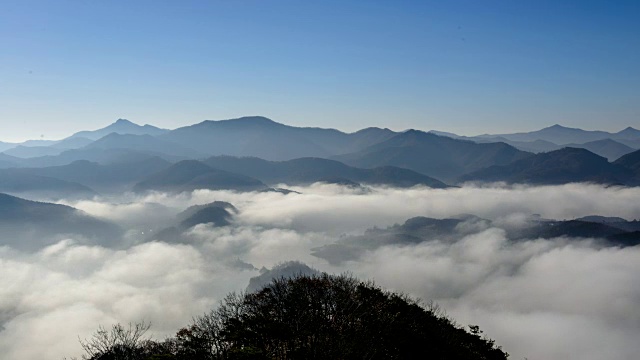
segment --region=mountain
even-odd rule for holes
[[[529,152],[524,152],[504,143],[477,143],[470,141],[454,139],[416,130],[409,130],[383,142],[370,146],[358,152],[332,157],[348,165],[363,168],[373,168],[383,166],[394,166],[409,169],[448,182],[465,173],[493,165],[503,165],[531,156]]]
[[[547,141],[555,144],[567,146],[570,144],[582,144],[595,141],[609,139],[617,141],[633,148],[639,148],[628,144],[640,141],[640,130],[629,127],[616,133],[612,133],[603,131],[591,131],[566,127],[557,124],[552,126],[535,131],[507,134],[503,134],[491,135],[487,134],[474,137],[474,139],[481,140],[495,140],[500,137],[509,141],[528,142],[539,140]]]
[[[200,224],[210,224],[214,226],[225,226],[230,225],[233,217],[238,211],[233,205],[227,202],[219,201],[214,201],[213,203],[191,206],[176,216],[177,222],[173,226],[163,229],[149,237],[149,240],[159,240],[172,243],[185,243],[189,241],[188,237],[184,236],[184,232],[193,227]]]
[[[630,147],[637,150],[640,149],[640,138],[636,139],[616,139],[617,142],[621,143]]]
[[[9,143],[0,141],[0,152],[3,152],[12,148],[13,148],[19,144],[11,143]]]
[[[267,189],[265,184],[253,178],[246,176],[212,168],[201,162],[194,160],[185,160],[172,165],[168,168],[161,171],[150,176],[138,183],[134,187],[134,191],[138,192],[149,191],[166,191],[175,192],[192,191],[198,189],[223,190],[254,191]]]
[[[13,156],[8,155],[4,153],[0,153],[0,169],[2,168],[6,168],[17,167],[21,163],[21,159]]]
[[[488,143],[503,142],[516,148],[523,151],[535,153],[553,151],[563,147],[545,140],[523,141],[515,141],[496,135],[484,135],[472,137],[462,136],[453,133],[431,130],[430,133],[455,139],[472,141],[478,143]]]
[[[185,157],[153,152],[130,149],[115,148],[109,149],[85,147],[80,149],[74,149],[65,151],[55,156],[47,156],[24,159],[18,159],[18,167],[46,167],[67,165],[80,160],[85,160],[102,164],[124,163],[158,157],[168,161],[173,162],[184,160]]]
[[[18,195],[38,196],[52,198],[78,198],[91,197],[96,195],[95,191],[88,187],[77,183],[40,175],[25,173],[18,169],[10,168],[12,169],[0,169],[0,192]]]
[[[211,167],[256,178],[267,184],[272,185],[283,183],[290,185],[302,185],[325,181],[335,183],[337,179],[346,180],[352,183],[364,183],[374,185],[384,185],[402,187],[409,187],[417,185],[422,185],[437,188],[443,188],[448,186],[437,180],[411,170],[390,166],[379,167],[372,169],[362,169],[348,166],[338,161],[318,158],[302,158],[278,162],[249,157],[242,158],[226,156],[216,156],[203,161]]]
[[[188,147],[187,147],[168,141],[159,139],[153,136],[147,134],[143,135],[125,134],[111,133],[89,144],[81,149],[124,149],[131,150],[153,154],[164,154],[179,157],[194,158],[206,156]]]
[[[101,164],[84,160],[79,160],[66,165],[36,168],[28,168],[12,169],[14,172],[33,175],[49,177],[80,184],[96,190],[102,193],[110,193],[128,191],[136,183],[151,175],[169,167],[171,163],[158,157],[150,157],[140,159],[132,158],[130,161],[107,164]]]
[[[149,135],[156,136],[167,132],[169,130],[161,129],[151,125],[146,125],[142,126],[125,119],[118,119],[117,121],[101,129],[90,131],[81,131],[74,134],[65,140],[76,138],[86,138],[92,140],[97,140],[111,133],[139,135]]]
[[[23,145],[19,145],[4,151],[5,154],[21,158],[29,158],[47,156],[54,156],[59,154],[66,150],[76,149],[87,145],[94,141],[89,139],[81,137],[69,138],[45,145],[33,145],[29,146]]]
[[[640,139],[640,130],[636,129],[632,127],[628,127],[623,130],[614,134],[613,138],[617,140],[635,140]]]
[[[69,237],[80,243],[100,244],[104,246],[115,245],[114,240],[121,236],[122,230],[113,224],[91,217],[83,212],[68,206],[27,200],[5,194],[0,194],[0,239],[0,246],[5,245],[19,250],[28,251],[36,250]]]
[[[561,145],[572,143],[583,143],[610,138],[613,134],[602,131],[589,131],[576,128],[565,127],[557,124],[552,126],[535,131],[509,134],[489,135],[482,135],[477,138],[490,138],[501,137],[513,141],[529,141],[542,140]]]
[[[59,141],[49,146],[49,147],[54,148],[65,149],[65,150],[81,148],[93,142],[94,140],[83,137],[70,137],[72,138],[67,138]]]
[[[546,220],[533,217],[524,223],[517,226],[500,224],[471,215],[462,215],[456,217],[440,219],[430,218],[421,216],[408,219],[402,224],[396,224],[383,229],[375,227],[367,230],[361,235],[350,235],[342,237],[334,243],[312,249],[312,255],[326,260],[333,265],[338,265],[346,261],[355,260],[367,252],[381,247],[395,245],[412,245],[433,241],[451,243],[457,242],[469,235],[485,229],[494,227],[503,229],[508,240],[515,242],[532,239],[548,239],[560,237],[597,239],[605,246],[635,246],[640,245],[640,221],[629,221],[619,218],[608,218],[593,216],[572,220]]]
[[[387,139],[396,134],[388,129],[369,128],[350,134],[343,133],[334,129],[308,128],[293,127],[278,123],[265,117],[255,116],[235,119],[215,121],[209,120],[193,125],[176,129],[158,137],[188,147],[209,155],[255,156],[270,160],[287,160],[303,157],[325,157],[353,151]]]
[[[590,182],[606,184],[630,184],[634,182],[633,172],[620,165],[610,163],[604,158],[585,149],[577,148],[564,148],[551,152],[538,154],[519,160],[507,165],[493,166],[464,175],[460,178],[460,182],[471,181],[518,183],[533,184],[562,184],[574,182]]]
[[[56,148],[49,146],[26,146],[20,145],[5,151],[4,153],[8,155],[20,158],[28,158],[44,156],[50,156],[57,155],[66,150],[67,149]]]
[[[498,141],[503,142],[516,148],[520,150],[534,153],[547,152],[557,150],[563,147],[548,141],[543,140],[525,141],[513,141],[499,137],[491,140],[493,142]],[[486,140],[484,141],[478,141],[481,142],[486,142],[490,140]]]
[[[631,153],[625,155],[614,161],[614,164],[620,165],[630,169],[634,171],[640,177],[640,149]]]
[[[179,227],[182,229],[187,229],[200,224],[205,224],[209,223],[215,226],[225,226],[230,225],[232,216],[239,211],[230,203],[222,201],[214,201],[214,202],[202,205],[191,206],[184,211],[177,215],[179,222]]]
[[[606,158],[610,161],[614,161],[622,156],[634,151],[634,149],[628,146],[608,138],[606,139],[589,142],[582,144],[572,144],[566,145],[566,147],[583,148],[588,150],[598,155],[602,156]]]

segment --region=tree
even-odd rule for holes
[[[228,295],[217,308],[202,316],[195,318],[191,325],[179,331],[175,337],[161,342],[148,342],[140,345],[135,359],[283,359],[461,359],[505,360],[508,356],[492,340],[482,337],[478,326],[470,326],[471,332],[456,325],[435,306],[422,307],[419,302],[404,295],[382,290],[370,282],[363,282],[349,276],[320,275],[276,279],[257,292]]]

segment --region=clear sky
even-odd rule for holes
[[[259,0],[255,1],[120,0],[0,0],[0,140],[15,141],[30,138],[61,138],[75,131],[102,127],[120,118],[172,129],[207,119],[222,119],[248,115],[263,115],[289,125],[329,127],[350,131],[369,126],[449,131],[467,135],[532,130],[558,123],[568,126],[616,131],[628,126],[640,127],[640,1],[571,0],[439,1],[304,1]]]

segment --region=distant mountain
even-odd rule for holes
[[[374,185],[384,185],[402,187],[408,187],[420,185],[436,188],[443,188],[447,185],[437,180],[411,170],[390,166],[379,167],[372,169],[362,169],[348,166],[338,161],[318,158],[301,158],[287,161],[277,162],[250,157],[241,158],[226,156],[216,156],[203,161],[211,167],[249,176],[260,180],[270,185],[285,183],[289,185],[301,185],[324,181],[334,183],[338,179],[353,183],[364,183]]]
[[[472,141],[478,143],[489,143],[502,142],[512,146],[520,150],[533,153],[546,152],[556,150],[563,147],[545,140],[523,141],[515,141],[496,135],[484,135],[472,137],[462,136],[452,133],[432,130],[428,132],[430,133],[441,136],[449,137],[455,139]]]
[[[0,239],[0,246],[6,245],[19,250],[28,251],[37,250],[69,237],[80,243],[100,244],[104,246],[116,245],[115,241],[121,236],[122,230],[113,224],[97,219],[71,207],[55,204],[31,201],[4,194],[0,194]]]
[[[161,129],[151,125],[146,125],[142,126],[125,119],[118,119],[117,121],[101,129],[90,131],[83,131],[75,133],[65,140],[68,140],[74,138],[86,138],[92,140],[97,140],[111,133],[139,135],[149,135],[156,136],[167,132],[169,130]]]
[[[89,139],[79,137],[77,138],[71,138],[43,145],[37,145],[33,144],[28,146],[26,145],[17,145],[4,151],[5,154],[21,158],[29,158],[47,156],[54,156],[59,154],[66,150],[79,148],[85,146],[93,141]]]
[[[57,155],[66,150],[67,149],[56,148],[49,146],[26,146],[20,145],[5,151],[4,153],[8,155],[13,156],[20,158],[28,158],[44,156],[52,156]]]
[[[37,140],[28,140],[16,145],[29,146],[27,147],[42,146],[49,146],[53,145],[59,141],[55,140],[43,140],[39,139]]]
[[[12,143],[9,143],[0,141],[0,153],[15,147],[19,144]]]
[[[159,139],[150,135],[143,135],[125,134],[111,133],[89,144],[81,149],[124,149],[138,151],[153,154],[164,154],[179,157],[194,158],[207,156],[205,154],[199,153],[191,148],[168,141]]]
[[[570,144],[565,147],[583,148],[588,150],[598,155],[602,156],[606,158],[610,161],[614,161],[622,156],[634,151],[634,149],[626,145],[620,143],[611,139],[604,139],[580,144]]]
[[[621,143],[630,147],[637,150],[638,149],[640,149],[640,138],[638,139],[616,139],[617,142]]]
[[[91,197],[97,195],[95,191],[88,187],[77,183],[40,175],[25,173],[18,169],[0,169],[0,192],[24,196],[28,195],[52,198],[78,198]]]
[[[350,134],[343,133],[334,129],[308,128],[293,127],[278,123],[264,117],[255,116],[228,120],[214,121],[209,120],[193,125],[176,129],[158,137],[188,147],[207,154],[212,155],[255,156],[270,160],[287,160],[303,157],[325,157],[354,151],[389,138],[396,134],[388,129],[369,128]]]
[[[504,165],[531,156],[529,152],[524,152],[504,143],[477,143],[470,141],[455,139],[415,130],[409,130],[383,142],[368,147],[358,152],[332,157],[334,159],[355,167],[370,168],[385,166],[394,166],[409,169],[448,182],[465,173],[493,165]]]
[[[640,130],[636,129],[632,127],[628,127],[619,132],[615,133],[613,138],[619,140],[636,140],[640,139]]]
[[[198,189],[252,191],[268,189],[265,184],[256,179],[246,176],[212,168],[201,162],[194,160],[186,160],[177,163],[164,170],[150,176],[138,183],[134,187],[134,191],[140,192],[154,190],[175,192],[192,191]]]
[[[614,164],[620,165],[632,170],[640,177],[640,149],[631,153],[625,155],[614,161]]]
[[[94,140],[82,137],[74,137],[70,138],[67,138],[59,141],[49,146],[49,147],[63,149],[67,150],[80,148],[85,146],[93,142]]]
[[[563,147],[548,141],[543,140],[527,141],[513,141],[498,137],[491,140],[492,142],[499,141],[506,143],[520,150],[534,153],[547,152],[557,150]]]
[[[184,211],[177,215],[179,222],[179,227],[182,229],[187,229],[200,224],[205,224],[209,223],[215,226],[225,226],[230,225],[232,216],[239,211],[230,203],[221,201],[216,201],[208,204],[191,206]]]
[[[467,174],[460,178],[460,182],[471,181],[519,183],[530,184],[561,184],[575,182],[590,182],[606,184],[629,184],[633,182],[634,175],[630,170],[620,165],[609,163],[605,158],[580,148],[565,148],[551,152],[542,153],[501,166],[493,166]]]
[[[202,205],[191,206],[176,216],[176,224],[167,228],[161,230],[150,236],[150,240],[159,240],[172,243],[187,242],[188,238],[184,236],[184,232],[193,227],[200,224],[210,224],[213,226],[225,226],[230,225],[233,217],[238,211],[233,205],[227,202],[219,201]]]
[[[471,215],[464,215],[456,217],[440,219],[424,217],[416,217],[408,219],[402,224],[397,224],[383,229],[377,228],[367,229],[363,235],[351,235],[342,237],[334,243],[312,249],[312,255],[326,260],[330,263],[336,265],[348,261],[357,259],[368,251],[385,246],[398,245],[413,245],[426,242],[441,242],[454,243],[478,231],[492,227],[503,228],[507,238],[511,241],[521,241],[531,239],[548,239],[560,237],[598,239],[603,246],[635,246],[640,245],[640,221],[628,221],[618,218],[614,220],[610,218],[603,222],[603,217],[588,217],[580,219],[564,221],[535,219],[530,219],[524,224],[514,227],[503,227],[488,220]]]
[[[0,169],[3,168],[9,168],[19,166],[20,162],[21,164],[21,159],[8,155],[4,153],[0,153]]]
[[[298,261],[289,261],[275,265],[272,269],[261,268],[259,276],[253,277],[251,278],[245,291],[250,292],[254,292],[260,290],[275,279],[288,278],[294,278],[300,276],[315,276],[321,273],[317,270],[303,263]]]
[[[52,156],[47,156],[24,159],[17,159],[19,167],[45,167],[67,165],[75,161],[85,160],[102,164],[125,163],[157,157],[164,159],[171,162],[175,162],[186,159],[184,156],[178,156],[148,151],[118,148],[102,148],[98,147],[94,148],[88,147],[78,149],[66,150],[58,155]]]
[[[158,157],[149,157],[140,159],[132,158],[130,161],[107,164],[101,164],[84,160],[79,160],[66,165],[37,168],[30,168],[12,169],[16,172],[33,175],[49,177],[80,184],[103,193],[109,193],[126,191],[130,190],[133,185],[151,175],[169,167],[171,163]]]
[[[610,138],[613,134],[602,131],[589,131],[576,128],[565,127],[557,124],[552,126],[535,131],[509,134],[487,135],[478,136],[478,138],[489,138],[500,137],[505,138],[511,141],[529,141],[542,140],[551,142],[560,145],[572,143],[582,143]]]
[[[510,141],[529,142],[539,140],[547,141],[555,144],[567,146],[570,144],[582,144],[607,139],[615,140],[626,145],[630,146],[627,142],[632,142],[640,140],[640,130],[629,127],[617,133],[611,133],[603,131],[591,131],[566,127],[557,124],[552,126],[535,131],[509,134],[486,135],[482,135],[474,137],[476,139],[492,140],[498,138],[503,138]]]

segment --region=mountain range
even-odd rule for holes
[[[79,132],[59,141],[33,140],[18,144],[0,143],[0,186],[0,190],[17,195],[33,192],[51,193],[52,197],[62,197],[74,192],[86,197],[99,193],[158,190],[187,191],[199,188],[245,191],[262,191],[278,184],[299,185],[321,182],[354,185],[374,185],[409,187],[418,185],[439,188],[469,181],[544,184],[556,184],[570,182],[589,182],[634,186],[639,183],[637,152],[640,147],[640,131],[630,127],[615,133],[577,129],[557,125],[526,133],[486,135],[466,137],[447,132],[410,130],[399,132],[373,127],[347,134],[334,129],[288,126],[258,115],[227,120],[209,120],[171,130],[148,125],[138,125],[123,118],[101,129]]]

